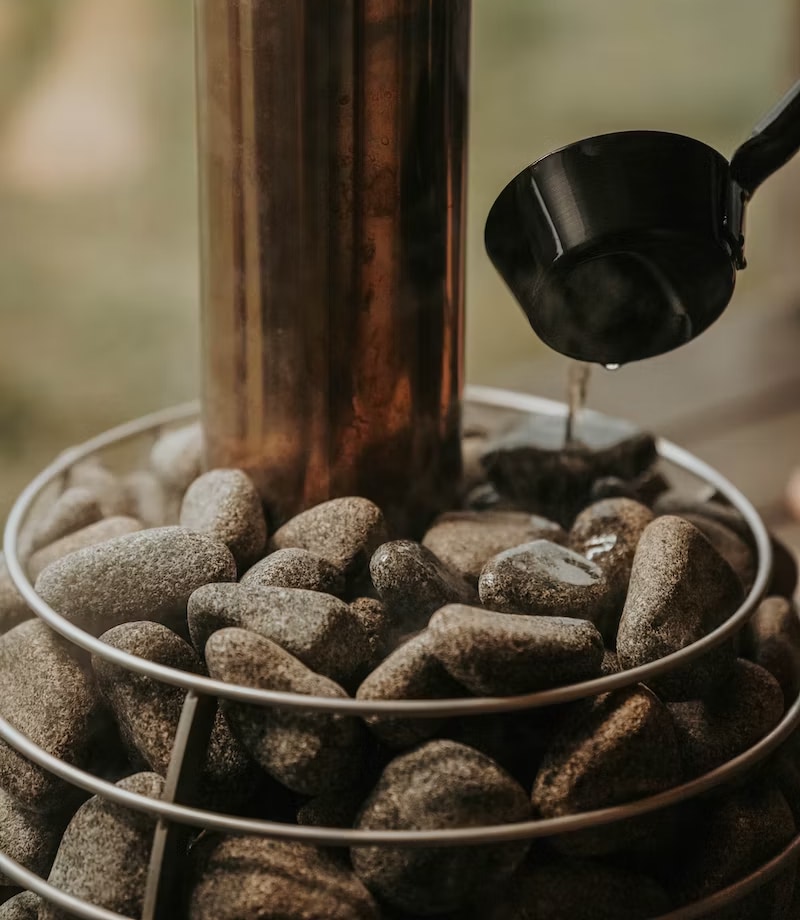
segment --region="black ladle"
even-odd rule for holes
[[[744,211],[756,188],[800,149],[800,85],[799,81],[737,150],[730,162],[708,145],[683,135],[653,131],[631,131],[607,134],[581,140],[545,156],[529,166],[504,189],[490,211],[484,235],[489,256],[524,310],[534,331],[553,349],[576,359],[614,366],[670,351],[699,335],[720,316],[732,296],[737,269],[744,268]]]

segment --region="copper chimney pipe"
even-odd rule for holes
[[[464,227],[470,0],[196,0],[202,237],[204,417],[209,465],[242,467],[254,476],[273,518],[279,521],[327,498],[349,494],[367,495],[382,506],[399,531],[411,532],[451,494],[460,469],[459,431],[463,370]]]

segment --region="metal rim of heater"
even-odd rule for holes
[[[184,714],[203,697],[238,699],[259,705],[364,715],[376,713],[428,717],[509,712],[580,699],[656,676],[691,660],[731,637],[751,617],[767,586],[772,560],[770,538],[756,510],[742,493],[716,471],[686,451],[663,439],[658,440],[659,456],[714,486],[743,516],[751,530],[757,549],[758,567],[755,582],[743,605],[720,627],[701,640],[660,661],[619,674],[521,697],[434,701],[388,701],[366,704],[235,687],[154,664],[110,647],[66,621],[36,595],[21,566],[17,549],[21,528],[36,498],[77,462],[120,443],[192,420],[199,410],[194,403],[137,419],[63,453],[23,491],[9,515],[3,543],[10,575],[34,613],[75,644],[131,670],[188,690]],[[647,814],[694,797],[737,778],[780,747],[800,724],[800,696],[787,710],[779,724],[751,748],[711,772],[659,794],[619,806],[557,818],[503,825],[431,831],[361,831],[299,826],[240,818],[183,806],[169,799],[154,800],[127,791],[52,757],[0,718],[0,738],[32,761],[80,788],[129,808],[153,815],[167,827],[197,827],[237,834],[251,834],[328,846],[394,846],[467,845],[546,837],[597,827]],[[800,833],[779,853],[749,876],[706,898],[664,915],[657,920],[690,920],[738,900],[776,876],[800,854]],[[0,852],[0,872],[49,901],[88,920],[128,920],[121,915],[62,892]],[[479,387],[468,388],[467,400],[476,406],[531,414],[562,415],[566,408],[560,403],[524,394]],[[181,777],[190,720],[176,739],[176,761],[170,765],[167,788]],[[148,889],[157,884],[161,866],[151,867]]]

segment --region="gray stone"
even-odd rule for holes
[[[202,427],[199,421],[162,434],[153,447],[150,457],[150,467],[168,489],[183,494],[194,480],[201,474],[203,465],[204,437]]]
[[[396,629],[394,620],[386,606],[380,600],[368,597],[359,597],[349,604],[351,613],[360,624],[366,636],[369,652],[366,664],[368,672],[374,670],[384,658],[392,645]]]
[[[691,777],[701,775],[721,765],[749,748],[775,727],[783,716],[784,700],[780,686],[770,673],[757,665],[743,659],[737,659],[723,689],[713,698],[668,704],[672,715],[685,775]]]
[[[46,878],[49,872],[65,827],[69,819],[69,813],[44,815],[27,809],[0,788],[0,852],[9,857],[36,875]],[[3,886],[14,886],[15,883],[0,873],[0,893]]]
[[[252,481],[243,471],[235,469],[215,469],[203,474],[190,485],[184,496],[181,509],[180,524],[187,529],[210,534],[228,547],[236,560],[240,572],[245,570],[264,555],[266,550],[267,526],[260,495]]]
[[[100,743],[107,724],[98,690],[91,674],[82,668],[70,654],[68,645],[39,620],[29,620],[0,637],[0,715],[35,744],[54,756],[83,769],[88,769],[92,761],[95,746]],[[40,810],[57,810],[66,806],[77,791],[64,781],[31,762],[4,743],[0,741],[0,774],[4,790],[26,806]]]
[[[222,707],[234,734],[258,764],[277,780],[296,792],[313,795],[351,785],[360,773],[365,751],[363,727],[357,718],[324,712],[251,706],[225,701]],[[206,645],[206,659],[210,673],[215,678],[232,683],[269,690],[336,698],[347,698],[345,691],[336,683],[311,671],[300,661],[269,640],[252,632],[230,628],[213,634]]]
[[[0,905],[0,920],[38,920],[41,901],[40,897],[30,892],[24,892],[12,898],[4,904]]]
[[[488,608],[504,612],[575,618],[599,622],[608,610],[610,598],[609,583],[598,565],[569,549],[545,540],[538,540],[501,553],[488,562],[480,577],[479,588],[481,601]]]
[[[127,494],[122,481],[99,460],[95,458],[91,458],[78,463],[69,470],[66,483],[67,488],[80,487],[87,489],[95,496],[104,517],[127,516],[129,511]]]
[[[168,527],[129,534],[74,553],[51,564],[36,579],[36,589],[42,598],[66,618],[97,635],[121,623],[148,619],[157,620],[185,614],[190,594],[200,586],[213,582],[234,581],[236,577],[235,562],[227,547],[208,535],[194,533],[178,527]]]
[[[93,655],[92,664],[103,696],[115,716],[123,740],[134,761],[140,760],[154,772],[166,777],[186,694],[184,690],[138,674]],[[122,624],[103,634],[100,639],[111,647],[162,665],[191,673],[202,673],[200,662],[190,645],[166,627],[157,623],[145,621]],[[241,796],[253,782],[253,771],[248,757],[233,737],[222,714],[218,713],[212,732],[204,769],[204,793],[219,801],[223,792],[232,791]]]
[[[653,879],[629,869],[590,860],[562,859],[542,862],[530,860],[511,882],[496,905],[484,905],[475,916],[475,920],[567,920],[646,920],[668,913],[670,901],[664,889]]]
[[[239,837],[211,841],[207,852],[200,860],[199,878],[192,892],[188,916],[190,920],[380,920],[382,915],[372,896],[346,865],[321,849],[293,842],[274,841],[258,837]]]
[[[532,799],[535,809],[546,819],[603,808],[633,801],[665,790],[677,785],[681,778],[681,763],[675,731],[669,711],[650,690],[641,685],[635,685],[577,703],[567,715],[545,756],[533,786]],[[606,828],[558,838],[557,845],[564,845],[570,851],[588,854],[603,853],[607,847],[612,850],[640,832],[640,828],[631,823],[615,828]]]
[[[241,579],[241,585],[249,587],[278,587],[303,589],[342,597],[345,592],[345,579],[342,571],[325,559],[304,549],[298,548],[287,548],[272,553],[252,567]]]
[[[452,678],[432,652],[429,634],[424,632],[404,643],[379,665],[362,683],[356,695],[359,700],[398,700],[459,698],[465,695],[464,688]],[[410,747],[435,735],[443,725],[443,720],[427,718],[408,718],[378,715],[365,717],[367,724],[373,733],[385,744],[393,748]]]
[[[436,612],[429,623],[428,632],[431,651],[452,677],[473,693],[480,696],[508,696],[528,693],[568,683],[574,683],[600,676],[604,650],[602,637],[593,625],[585,620],[498,613],[460,605],[449,605]]]
[[[72,487],[64,491],[39,521],[31,537],[30,550],[35,551],[64,537],[99,521],[103,515],[97,498],[92,491],[84,487]]]
[[[796,830],[792,813],[784,797],[773,784],[762,780],[708,802],[694,823],[682,849],[683,865],[678,871],[677,888],[681,896],[681,903],[689,903],[712,894],[745,877],[776,855],[794,837]],[[788,920],[796,869],[794,862],[788,870],[737,903],[712,913],[715,920]]]
[[[449,603],[474,604],[478,599],[474,588],[452,571],[427,548],[413,541],[399,540],[386,543],[375,552],[370,563],[371,577],[380,597],[389,610],[401,633],[409,634],[425,627],[432,614],[441,607]]]
[[[730,529],[749,545],[753,546],[753,536],[747,523],[740,513],[733,507],[720,501],[691,497],[674,490],[669,490],[658,497],[652,506],[656,515],[671,515],[681,517],[694,523],[700,518],[713,521]]]
[[[617,650],[621,664],[627,669],[660,659],[698,640],[726,621],[744,600],[741,583],[731,568],[695,526],[679,517],[664,516],[655,519],[645,530],[639,542],[634,560],[629,589],[617,636]],[[698,659],[652,681],[653,686],[661,696],[671,700],[682,700],[702,697],[725,680],[735,659],[733,644],[727,642]]]
[[[622,670],[616,652],[606,649],[605,649],[601,667],[601,672],[602,676],[606,676],[618,673]]]
[[[182,498],[182,494],[169,488],[149,469],[133,471],[122,479],[126,490],[131,515],[141,521],[146,528],[153,528],[177,525],[179,521]]]
[[[4,554],[0,552],[0,634],[5,633],[34,616],[33,612],[29,608],[12,580],[6,564]]]
[[[464,745],[442,740],[430,742],[412,752],[398,757],[389,764],[364,806],[356,826],[363,830],[429,830],[521,822],[530,818],[530,806],[524,789],[490,758]],[[373,893],[395,908],[426,915],[464,908],[488,889],[509,879],[527,854],[529,842],[521,842],[447,848],[357,847],[350,851],[355,872]]]
[[[343,601],[330,595],[300,589],[269,587],[256,587],[232,584],[215,584],[202,587],[189,600],[189,629],[196,649],[200,652],[213,632],[228,627],[247,629],[276,643],[312,670],[339,683],[349,684],[362,669],[369,655],[367,638],[360,624]]]
[[[743,654],[752,661],[769,671],[780,684],[787,704],[791,704],[800,691],[800,619],[792,603],[784,597],[770,597],[762,601],[755,613],[745,626],[743,632]]]
[[[352,575],[365,567],[373,553],[387,538],[386,525],[382,511],[369,500],[359,497],[344,497],[325,502],[298,515],[282,526],[272,537],[271,543],[272,549],[302,548],[326,559],[345,575]]]
[[[696,526],[704,535],[721,556],[725,559],[739,578],[745,593],[749,592],[755,580],[756,568],[756,558],[754,552],[745,540],[730,528],[712,519],[699,515],[687,515],[683,516]]]
[[[33,553],[27,563],[27,570],[30,578],[35,580],[49,565],[77,551],[98,545],[117,538],[141,531],[144,527],[139,520],[125,516],[116,516],[103,519],[80,530],[69,534]]]
[[[297,823],[302,826],[308,826],[342,828],[352,828],[362,805],[370,790],[359,784],[356,788],[340,791],[326,793],[312,798],[297,810]]]
[[[457,511],[443,514],[436,519],[422,541],[443,563],[476,586],[484,565],[493,557],[506,550],[540,539],[547,539],[555,543],[566,543],[566,534],[560,525],[541,517],[522,512],[506,511]]]
[[[142,812],[131,810],[97,797],[86,802],[76,813],[66,830],[48,880],[51,885],[93,904],[130,917],[141,916],[148,866],[157,818]],[[117,785],[122,789],[155,799],[160,798],[163,792],[163,778],[151,773],[140,773],[121,780]],[[70,915],[51,904],[42,903],[38,920],[65,920]]]

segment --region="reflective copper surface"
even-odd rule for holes
[[[470,0],[197,0],[203,299],[204,407],[209,465],[237,465],[253,473],[273,518],[279,520],[324,499],[343,494],[365,494],[381,504],[401,530],[408,530],[446,501],[459,473],[460,400],[463,383],[464,218]]]

